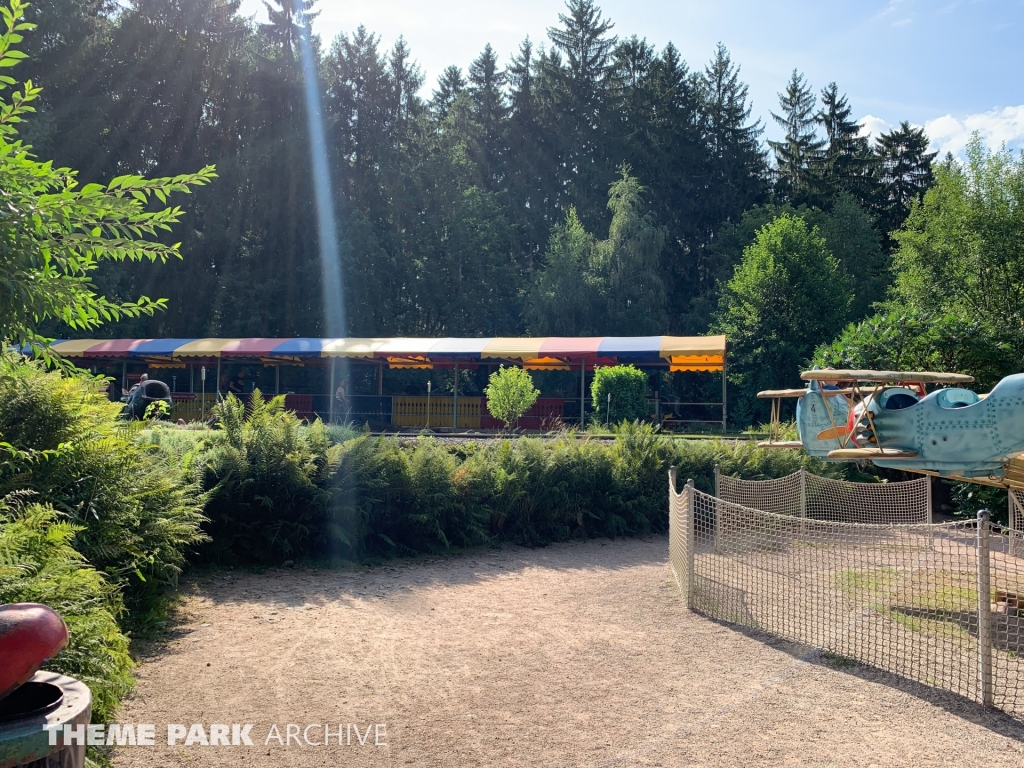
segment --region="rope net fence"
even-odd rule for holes
[[[752,481],[719,474],[716,467],[716,495],[719,499],[764,511],[837,522],[886,524],[931,523],[931,478],[924,477],[904,482],[878,483],[858,483],[821,477],[804,470],[776,479]]]
[[[759,510],[696,491],[690,482],[678,493],[673,472],[670,476],[670,563],[690,610],[793,641],[1024,716],[1024,634],[1017,611],[1024,610],[1024,562],[1013,553],[1024,553],[1020,533],[989,522],[988,518],[948,523],[899,525],[839,522]]]

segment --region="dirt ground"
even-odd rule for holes
[[[534,550],[513,548],[350,572],[325,570],[223,571],[194,583],[173,639],[142,661],[137,695],[128,703],[120,722],[155,724],[157,746],[122,747],[114,761],[117,768],[187,766],[454,766],[914,766],[1024,766],[1024,723],[951,696],[860,667],[833,666],[808,649],[745,633],[686,611],[671,577],[665,536],[642,540],[577,542]],[[166,746],[167,724],[204,724],[248,725],[253,746],[203,746],[199,744]],[[322,740],[324,723],[329,724],[330,746],[308,745]]]

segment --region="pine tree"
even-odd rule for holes
[[[459,67],[452,65],[446,68],[438,79],[438,88],[432,92],[431,107],[438,119],[443,120],[447,115],[450,108],[459,95],[465,90],[466,82]]]
[[[745,211],[763,200],[767,193],[766,157],[759,140],[764,130],[759,121],[750,122],[751,108],[748,99],[748,86],[740,80],[740,67],[734,64],[727,49],[719,42],[711,60],[695,78],[699,107],[699,125],[707,151],[703,171],[694,186],[701,191],[700,206],[694,215],[695,236],[689,250],[693,253],[691,269],[680,274],[679,284],[686,289],[670,292],[677,301],[686,298],[686,305],[677,310],[684,318],[681,332],[702,333],[707,328],[715,305],[718,281],[728,277],[733,264],[722,264],[719,255],[710,245],[725,222],[738,222]]]
[[[929,140],[923,129],[912,127],[907,121],[903,121],[898,128],[883,134],[876,139],[875,151],[882,166],[883,201],[881,207],[880,218],[887,234],[899,228],[909,213],[911,203],[921,198],[926,190],[934,183],[932,166],[938,152],[928,152]]]
[[[486,189],[492,190],[499,184],[502,122],[508,110],[503,89],[505,82],[505,73],[499,69],[497,56],[488,42],[481,54],[472,62],[468,70],[469,80],[468,91],[472,100],[474,117],[482,130],[482,150],[481,157],[477,158]]]
[[[860,127],[851,117],[852,111],[845,95],[840,95],[836,83],[832,81],[821,93],[822,106],[817,115],[817,122],[824,128],[826,144],[820,158],[817,172],[821,179],[824,201],[827,205],[842,190],[855,196],[862,205],[871,206],[874,202],[875,183],[874,168],[874,157],[870,150],[868,139],[860,135]]]
[[[550,233],[551,223],[558,216],[555,209],[557,193],[554,189],[548,159],[552,154],[547,134],[541,124],[537,90],[537,63],[531,39],[525,38],[503,74],[509,90],[508,109],[503,125],[502,152],[502,165],[509,204],[509,215],[517,230],[516,252],[525,260],[527,269],[534,270],[539,264]]]
[[[771,113],[772,117],[786,131],[783,141],[768,141],[769,145],[775,154],[777,176],[776,193],[780,198],[798,203],[816,202],[820,192],[818,180],[818,167],[825,142],[818,137],[816,130],[816,100],[812,90],[803,75],[794,69],[785,92],[779,94],[781,114]]]
[[[567,14],[559,14],[560,26],[547,30],[553,47],[541,67],[550,86],[546,120],[554,164],[561,176],[557,180],[562,205],[568,201],[576,205],[581,220],[594,227],[605,218],[604,196],[602,192],[614,178],[616,164],[608,155],[607,139],[612,118],[609,102],[609,89],[613,62],[612,55],[618,39],[608,34],[614,25],[604,18],[592,0],[567,0]]]
[[[261,24],[260,28],[266,36],[279,46],[286,60],[293,61],[302,33],[311,34],[311,23],[318,17],[320,12],[312,10],[318,0],[262,0],[268,15],[269,23]]]

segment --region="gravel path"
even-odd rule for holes
[[[667,565],[667,538],[641,540],[572,543],[533,550],[515,548],[358,571],[283,570],[257,575],[228,570],[196,582],[182,610],[183,623],[172,640],[142,662],[137,694],[127,705],[121,723],[155,723],[158,747],[123,747],[114,761],[117,768],[176,766],[310,767],[315,766],[745,766],[1024,766],[1024,723],[955,698],[863,668],[833,668],[805,648],[747,634],[685,611]],[[166,746],[167,723],[251,724],[252,747]],[[330,723],[331,747],[266,742],[275,723],[284,742],[288,726]],[[377,747],[366,726],[384,724]],[[334,744],[339,723],[351,744]],[[322,727],[307,731],[310,742],[322,740]],[[362,746],[347,724],[355,725],[366,743]]]

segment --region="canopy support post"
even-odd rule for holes
[[[585,409],[585,359],[581,359],[581,372],[580,395],[580,405],[581,409],[580,418],[580,428],[583,429],[585,425],[584,419]]]
[[[221,359],[219,355],[217,358],[217,371],[216,390],[217,394],[216,398],[219,403],[222,399],[222,394],[219,388],[221,379]]]
[[[280,395],[280,364],[276,362],[275,367],[275,396]]]
[[[190,378],[189,392],[194,395],[194,365],[191,363],[188,364],[189,372],[189,380]]]
[[[337,359],[332,357],[331,360],[329,393],[329,423],[333,424],[335,408],[334,409],[335,391],[336,365]]]
[[[722,401],[722,434],[725,435],[727,427],[727,366],[725,354],[723,350],[722,375],[721,383]]]
[[[383,360],[379,359],[377,363],[377,395],[382,397],[383,393]]]
[[[123,359],[122,364],[122,390],[127,390],[127,361]]]
[[[457,429],[458,415],[457,417],[458,401],[459,369],[458,361],[456,361],[454,365],[453,397],[453,424],[452,422],[453,429]]]

